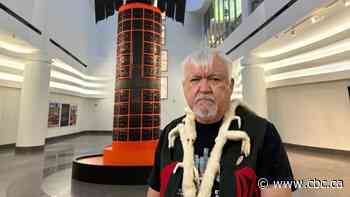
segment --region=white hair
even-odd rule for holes
[[[233,63],[225,54],[216,49],[206,48],[204,49],[198,50],[194,52],[193,52],[189,55],[183,60],[182,65],[183,77],[185,77],[184,75],[185,73],[186,65],[192,64],[197,65],[203,68],[206,68],[213,63],[214,58],[218,58],[226,67],[229,74],[228,75],[228,81],[229,79],[237,77],[232,73],[232,69]]]

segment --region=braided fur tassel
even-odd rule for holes
[[[168,137],[169,141],[169,147],[173,147],[176,137],[179,136],[182,143],[183,149],[183,162],[179,164],[179,167],[183,167],[183,175],[182,188],[184,197],[196,197],[196,189],[195,180],[199,178],[196,172],[194,164],[194,147],[193,145],[196,138],[195,119],[195,115],[190,109],[186,109],[186,116],[184,119],[183,123],[181,123],[170,132]]]
[[[197,195],[195,181],[198,178],[194,170],[194,149],[193,144],[196,138],[195,119],[194,113],[190,110],[186,108],[186,116],[182,124],[181,123],[170,132],[168,136],[169,144],[169,148],[173,147],[176,137],[179,136],[182,144],[184,153],[183,158],[183,162],[179,164],[179,167],[183,167],[183,174],[182,189],[184,197],[210,197],[214,181],[216,176],[219,172],[220,168],[220,161],[222,153],[222,150],[227,140],[231,140],[238,141],[242,140],[241,153],[245,155],[246,158],[250,153],[250,139],[246,132],[239,130],[229,131],[228,129],[233,119],[238,119],[239,129],[241,125],[240,118],[241,117],[235,116],[235,110],[240,103],[237,99],[232,101],[230,109],[226,113],[218,134],[215,140],[215,144],[210,154],[206,169],[203,176],[202,182]]]

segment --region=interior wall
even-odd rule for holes
[[[95,27],[94,22],[94,18],[92,14],[94,11],[93,6],[89,0],[62,0],[58,1],[49,1],[48,6],[48,29],[50,37],[76,56],[85,63],[87,64],[91,61],[90,58],[91,53],[89,49],[95,46],[91,46],[89,37],[91,37],[90,33]]]
[[[34,3],[37,0],[24,0],[26,1],[20,0],[0,0],[0,2],[22,17],[27,20],[31,22],[32,18]]]
[[[111,16],[104,20],[100,21],[95,25],[95,37],[91,37],[91,42],[95,41],[96,43],[95,47],[96,53],[96,58],[97,64],[95,64],[95,67],[90,67],[90,69],[92,69],[96,72],[101,72],[101,64],[100,66],[101,61],[106,61],[106,60],[114,64],[116,60],[115,56],[116,50],[116,44],[117,20],[117,14],[116,14],[112,16]]]
[[[97,22],[95,30],[95,35],[91,34],[91,42],[96,42],[95,49],[95,63],[88,68],[88,72],[92,75],[101,76],[99,75],[108,76],[114,79],[109,82],[106,87],[107,94],[105,98],[101,99],[93,100],[93,113],[95,124],[91,125],[91,130],[104,131],[112,131],[113,127],[114,100],[114,93],[116,70],[116,41],[117,19],[116,15],[111,16],[104,20]]]
[[[91,128],[92,130],[105,131],[112,131],[113,125],[114,101],[114,93],[116,70],[116,41],[117,19],[116,14],[111,16],[104,20],[100,21],[96,24],[95,33],[95,37],[91,37],[91,41],[96,42],[95,49],[96,53],[95,57],[95,64],[89,67],[89,73],[97,76],[102,75],[106,75],[110,76],[114,79],[107,85],[106,90],[108,93],[104,99],[93,100],[93,115],[95,120],[95,124]]]
[[[343,80],[339,81],[291,86],[268,89],[267,93],[268,97],[268,105],[269,117],[277,126],[284,142],[309,146],[350,151],[350,145],[349,141],[350,135],[349,129],[350,113],[350,97],[347,89],[350,84],[350,80]]]
[[[50,43],[48,50],[49,56],[59,58],[79,70],[87,73],[91,75],[102,75],[115,76],[115,52],[116,44],[115,39],[117,18],[113,16],[95,25],[94,19],[93,0],[77,0],[75,1],[64,0],[60,1],[48,1],[48,25],[49,37],[56,41],[84,62],[90,65],[87,69],[84,68]],[[201,42],[201,15],[186,13],[184,25],[169,19],[166,20],[166,48],[168,51],[168,71],[164,75],[168,76],[168,98],[161,101],[161,129],[170,121],[180,116],[184,113],[185,102],[181,86],[182,76],[182,69],[180,65],[185,56],[199,47]],[[48,129],[48,137],[50,137],[88,130],[112,130],[113,124],[114,82],[111,82],[108,87],[111,94],[104,99],[88,99],[58,94],[50,94],[50,101],[69,103],[78,105],[78,122],[75,127],[57,128]],[[20,89],[6,89],[6,91],[2,88],[0,91],[2,96],[0,112],[2,115],[1,122],[1,134],[0,144],[14,143],[16,140],[18,109]],[[0,0],[6,5],[25,18],[30,22],[33,15],[33,8],[36,1],[26,1],[24,4],[18,0]],[[15,111],[9,112],[12,105]],[[22,24],[16,24],[20,27],[25,29]],[[35,45],[37,42],[31,42]],[[10,105],[5,102],[11,102]]]
[[[283,31],[296,22],[301,20],[316,8],[331,2],[331,0],[298,0],[290,7],[285,11],[281,13],[278,17],[273,19],[270,23],[247,40],[241,45],[230,53],[229,56],[234,60],[238,59],[244,55],[249,54],[252,50],[272,37],[277,33]],[[246,18],[242,18],[242,22],[233,33],[230,34],[218,48],[225,52],[229,51],[243,40],[249,35],[255,31],[262,25],[266,22],[282,8],[290,2],[290,0],[265,0]]]
[[[185,19],[185,24],[183,25],[170,19],[166,19],[166,47],[165,47],[168,51],[168,70],[166,76],[168,76],[168,98],[161,101],[161,128],[164,128],[170,121],[183,115],[186,104],[183,94],[182,85],[182,72],[181,63],[185,57],[195,50],[199,48],[202,42],[201,29],[202,20],[201,19],[201,15],[193,13],[193,14],[186,12]]]
[[[72,96],[57,94],[50,94],[49,97],[49,102],[57,102],[63,104],[68,104],[77,105],[77,124],[73,126],[62,127],[54,128],[49,128],[48,131],[47,136],[48,138],[58,136],[70,134],[88,130],[91,130],[91,126],[95,124],[95,120],[92,113],[93,111],[93,100]]]
[[[186,12],[184,25],[170,19],[166,19],[166,45],[165,47],[168,51],[168,71],[161,74],[168,77],[168,98],[161,101],[161,129],[172,120],[183,115],[185,104],[181,85],[182,77],[182,69],[180,65],[185,56],[199,47],[201,42],[201,20],[200,15],[187,13]],[[96,39],[98,40],[97,50],[96,67],[89,67],[89,72],[98,75],[106,73],[115,75],[115,52],[116,44],[115,40],[117,17],[113,16],[106,20],[102,21],[97,24],[97,35]],[[94,102],[93,113],[97,123],[92,126],[93,130],[112,130],[113,126],[114,86],[114,82],[109,87],[111,93],[106,99],[96,100]]]
[[[94,9],[94,0],[76,0],[72,1],[68,0],[53,1],[41,0],[0,0],[0,2],[22,17],[41,31],[48,34],[48,36],[74,55],[87,65],[91,65],[94,64],[96,53],[96,29]],[[19,37],[29,42],[36,47],[41,48],[42,42],[42,35],[38,35],[34,31],[27,27],[5,12],[1,11],[0,14],[1,25],[0,30],[11,32],[15,33],[17,37]],[[51,43],[49,41],[48,46],[49,46],[48,51],[49,58],[59,58],[79,70],[86,71],[85,67],[66,54]],[[46,19],[42,19],[42,17],[47,17]],[[45,7],[41,5],[45,3]],[[46,20],[46,28],[44,24]]]
[[[0,145],[13,143],[16,142],[17,135],[18,119],[20,99],[20,93],[19,89],[11,88],[4,87],[0,86]]]
[[[47,138],[75,133],[88,130],[92,130],[97,127],[94,125],[99,125],[99,119],[95,118],[98,116],[94,113],[95,107],[95,103],[96,99],[90,99],[54,93],[49,95],[49,101],[70,104],[78,105],[77,119],[77,123],[75,126],[71,126],[59,128],[48,128]],[[15,143],[17,138],[17,132],[19,112],[20,94],[20,89],[16,88],[12,88],[4,87],[0,86],[0,145],[9,144]]]
[[[95,23],[94,4],[94,0],[77,0],[73,1],[67,0],[51,1],[46,2],[47,10],[47,26],[49,37],[57,42],[89,66],[85,68],[54,45],[50,43],[47,52],[50,58],[59,58],[73,67],[82,72],[93,76],[100,75],[112,75],[116,74],[110,69],[114,69],[115,61],[114,53],[115,49],[115,41],[110,39],[115,39],[115,22],[111,25],[111,16],[104,22],[100,22],[98,27]],[[70,133],[76,130],[106,130],[106,125],[112,125],[112,119],[113,101],[108,97],[106,102],[99,100],[74,97],[60,96],[54,96],[52,100],[66,100],[81,104],[83,110],[89,105],[90,113],[94,112],[92,120],[86,121],[87,123],[76,128],[62,129],[51,129],[48,135],[53,136]],[[1,12],[1,30],[13,32],[29,42],[35,46],[40,46],[40,36],[5,12]],[[34,7],[48,0],[27,0],[23,3],[22,0],[0,0],[0,2],[31,23],[40,30],[43,31],[44,27],[40,24],[36,24],[33,18],[34,14]],[[9,137],[11,142],[15,142],[16,137]],[[111,88],[115,83],[111,82],[108,87]],[[1,113],[7,114],[7,111],[1,109]],[[19,89],[13,89],[14,92],[20,92]],[[10,141],[2,138],[5,142]],[[110,123],[106,124],[107,119]],[[113,89],[110,94],[113,95]],[[109,126],[110,131],[112,126]],[[17,125],[17,123],[11,125]]]

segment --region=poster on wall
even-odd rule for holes
[[[70,108],[69,123],[69,125],[76,125],[77,119],[77,105],[71,105]]]
[[[70,106],[69,104],[62,104],[61,111],[61,120],[60,125],[61,127],[68,126],[69,122],[69,118]]]
[[[161,71],[163,72],[167,72],[168,62],[168,51],[164,49],[161,51]]]
[[[168,78],[166,76],[162,76],[164,77],[161,77],[161,99],[167,99],[168,95]]]
[[[165,37],[166,35],[166,31],[165,33],[166,29],[166,26],[165,28],[166,22],[166,17],[165,13],[162,13],[162,20],[161,35],[161,43],[162,47],[165,47],[165,43],[166,39]]]
[[[49,107],[48,122],[48,128],[60,127],[59,126],[60,110],[60,104],[58,103],[49,103]]]

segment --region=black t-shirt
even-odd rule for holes
[[[256,174],[258,179],[261,178],[266,178],[270,182],[281,180],[286,181],[294,180],[293,175],[287,154],[277,131],[273,124],[268,123],[265,131],[264,142],[262,148],[258,153]],[[205,170],[206,163],[212,148],[215,143],[215,139],[222,123],[222,119],[219,122],[211,124],[201,124],[196,122],[197,137],[194,145],[195,149],[195,164],[200,174]],[[160,167],[159,155],[160,151],[158,146],[156,153],[154,168],[149,178],[149,186],[156,191],[160,191],[160,172],[159,165]],[[217,177],[214,183],[212,193],[212,197],[219,197],[219,177]],[[161,138],[159,143],[164,143]]]
[[[219,120],[221,121],[211,124],[204,124],[198,123],[196,120],[196,126],[197,136],[196,140],[194,144],[195,160],[195,166],[196,166],[200,176],[200,181],[205,170],[207,164],[208,158],[212,149],[215,144],[215,139],[218,134],[220,126],[221,126],[223,120]],[[219,197],[219,176],[217,176],[214,182],[212,192],[212,196],[217,197]]]

